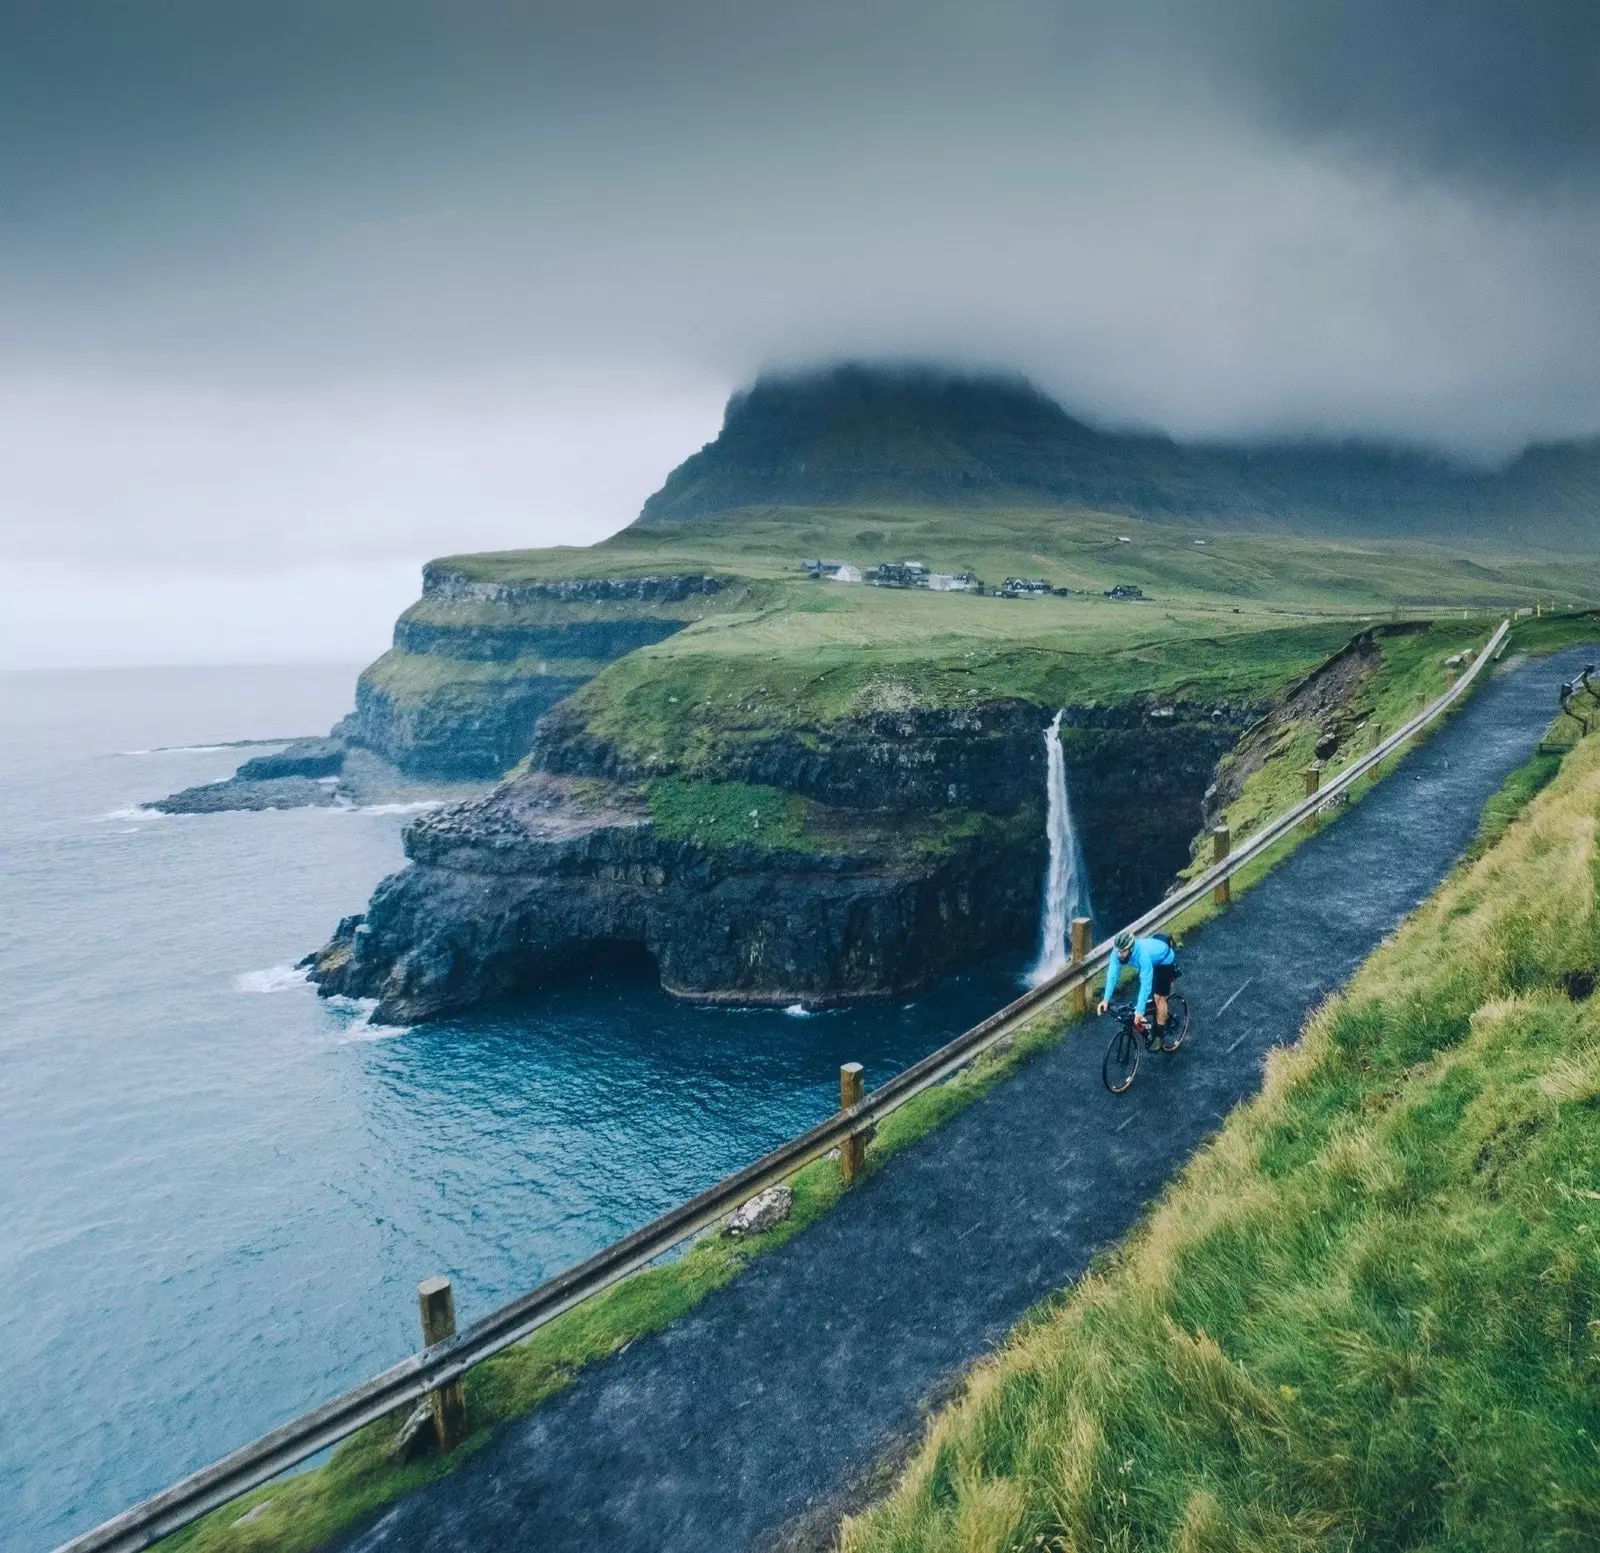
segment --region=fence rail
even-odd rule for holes
[[[399,1408],[416,1402],[702,1231],[769,1186],[775,1185],[969,1064],[989,1048],[1095,978],[1104,968],[1113,944],[1107,938],[1053,979],[1038,986],[843,1110],[643,1227],[459,1332],[250,1443],[62,1546],[56,1553],[129,1553],[146,1547]],[[1503,646],[1511,622],[1505,619],[1457,682],[1381,743],[1128,926],[1137,934],[1170,923],[1336,798],[1451,707]]]

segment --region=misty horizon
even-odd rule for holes
[[[1423,6],[1320,0],[1289,12],[1256,0],[1004,2],[979,14],[930,0],[792,10],[774,5],[436,7],[418,0],[211,7],[186,0],[85,16],[52,6],[14,9],[0,69],[0,663],[255,660],[293,650],[345,660],[378,648],[427,557],[454,551],[590,543],[628,524],[672,467],[715,435],[728,396],[763,372],[845,359],[915,359],[1021,373],[1087,424],[1196,442],[1364,441],[1493,466],[1528,445],[1600,434],[1600,95],[1592,90],[1600,14],[1577,4]]]

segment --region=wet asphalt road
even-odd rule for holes
[[[1267,1050],[1294,1038],[1305,1018],[1440,881],[1472,836],[1482,804],[1529,754],[1556,711],[1556,687],[1596,654],[1584,647],[1498,675],[1459,714],[1348,814],[1322,831],[1185,947],[1182,984],[1196,1012],[1193,1037],[1176,1057],[1147,1056],[1132,1091],[1116,1098],[1102,1088],[1098,1068],[1110,1021],[1071,1037],[879,1171],[804,1234],[767,1256],[672,1327],[583,1372],[566,1391],[496,1437],[456,1473],[391,1508],[337,1545],[358,1550],[509,1550],[698,1553],[766,1546],[812,1506],[827,1505],[895,1439],[918,1427],[919,1403],[998,1341],[1035,1300],[1081,1275],[1093,1253],[1122,1236],[1172,1173],[1237,1102],[1256,1091]]]

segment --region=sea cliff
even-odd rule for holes
[[[424,567],[422,596],[396,623],[393,646],[357,679],[355,710],[335,732],[384,757],[406,774],[433,777],[498,777],[529,752],[537,720],[609,663],[639,648],[663,640],[704,615],[707,602],[726,590],[728,579],[702,574],[543,579],[498,575],[509,557],[453,557]]]
[[[457,556],[429,564],[421,596],[396,625],[393,647],[360,677],[355,710],[337,732],[351,746],[386,758],[404,773],[503,780],[488,795],[418,820],[406,834],[406,868],[387,879],[314,960],[321,989],[379,998],[385,1019],[418,1019],[569,973],[595,956],[648,954],[667,988],[685,997],[809,1005],[899,995],[993,955],[1035,948],[1046,848],[1045,737],[1058,711],[1067,781],[1098,919],[1124,922],[1152,904],[1193,859],[1192,848],[1221,809],[1256,791],[1279,798],[1279,766],[1338,749],[1370,716],[1366,687],[1401,631],[1403,606],[1461,605],[1523,587],[1523,571],[1276,535],[1200,529],[1109,515],[1144,487],[1141,462],[1109,461],[1108,438],[1076,423],[1027,384],[850,369],[761,383],[734,398],[718,439],[682,463],[646,505],[640,520],[592,549]],[[905,584],[934,572],[1024,580],[983,594],[934,591]],[[1341,479],[1382,463],[1374,454],[1323,460]],[[1182,519],[1213,510],[1205,501],[1135,504]],[[1217,509],[1254,529],[1264,519],[1254,497]],[[1119,458],[1162,449],[1113,438]],[[1195,467],[1170,491],[1194,496]]]
[[[912,993],[965,966],[1030,944],[1036,931],[1045,858],[1044,709],[1019,701],[977,708],[884,714],[741,744],[714,780],[643,766],[565,717],[546,719],[527,771],[481,799],[421,817],[405,832],[409,866],[382,883],[363,916],[347,918],[311,965],[323,992],[380,998],[379,1019],[407,1023],[567,974],[599,957],[644,951],[669,992],[702,1001],[817,1006]],[[1111,710],[1071,709],[1062,729],[1070,782],[1087,813],[1086,850],[1104,909],[1116,916],[1150,902],[1184,862],[1216,764],[1248,716],[1243,708],[1130,705]]]

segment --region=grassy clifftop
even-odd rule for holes
[[[998,506],[973,509],[904,502],[849,506],[754,504],[707,515],[670,527],[636,524],[597,545],[448,556],[431,564],[479,581],[504,582],[697,571],[751,577],[792,578],[802,558],[826,557],[865,567],[913,556],[941,570],[973,570],[994,585],[1007,576],[1045,571],[1055,584],[1097,591],[1127,581],[1161,593],[1264,607],[1490,607],[1540,596],[1585,603],[1600,599],[1600,567],[1589,554],[1530,556],[1505,545],[1446,546],[1375,539],[1360,540],[1253,531],[1220,521],[1152,522],[1084,507]]]
[[[1018,697],[1047,705],[1164,693],[1251,698],[1286,683],[1343,642],[1365,620],[1499,610],[1555,597],[1579,606],[1600,602],[1600,567],[1588,562],[1469,559],[1427,547],[1338,543],[1284,535],[1211,532],[1087,513],[1010,509],[983,512],[764,509],[714,515],[661,532],[635,527],[594,548],[452,557],[437,564],[487,583],[709,571],[747,579],[694,606],[686,630],[627,655],[595,678],[570,705],[597,732],[635,751],[685,750],[726,727],[817,722],[863,713]],[[910,555],[938,568],[975,570],[993,585],[1008,575],[1044,575],[1072,596],[1015,601],[804,580],[795,569],[809,555],[868,565]],[[1117,582],[1138,585],[1149,597],[1143,605],[1112,602],[1102,594]],[[483,624],[485,605],[452,604],[464,624]],[[417,670],[418,684],[434,685],[449,659]],[[385,682],[398,682],[408,665],[390,663]]]
[[[402,616],[394,649],[364,679],[382,699],[374,736],[403,750],[413,726],[430,750],[458,723],[503,724],[483,775],[507,768],[528,749],[536,717],[588,680],[568,708],[596,733],[641,757],[658,751],[697,765],[729,730],[812,725],[876,711],[958,707],[1014,697],[1049,706],[1161,694],[1257,700],[1298,676],[1362,625],[1392,618],[1490,613],[1544,599],[1588,606],[1600,601],[1600,564],[1464,557],[1425,547],[1342,543],[1278,534],[1221,533],[1091,514],[1013,508],[976,512],[765,509],[716,515],[659,532],[635,527],[596,547],[449,557],[435,565],[476,583],[506,584],[712,573],[725,583],[716,593],[665,603],[427,597]],[[975,570],[992,585],[1011,575],[1043,575],[1071,596],[1015,600],[805,580],[798,562],[818,556],[860,564],[910,556],[947,570]],[[1147,603],[1111,602],[1103,592],[1119,582],[1143,588]]]
[[[895,1494],[844,1529],[845,1553],[1115,1548],[1195,1550],[1590,1547],[1600,1534],[1600,1007],[1588,998],[1600,960],[1600,741],[1587,741],[1498,843],[1461,870],[1311,1023],[1301,1044],[1273,1056],[1265,1089],[1194,1162],[1132,1242],[1023,1330],[973,1380],[963,1401],[938,1420]]]

